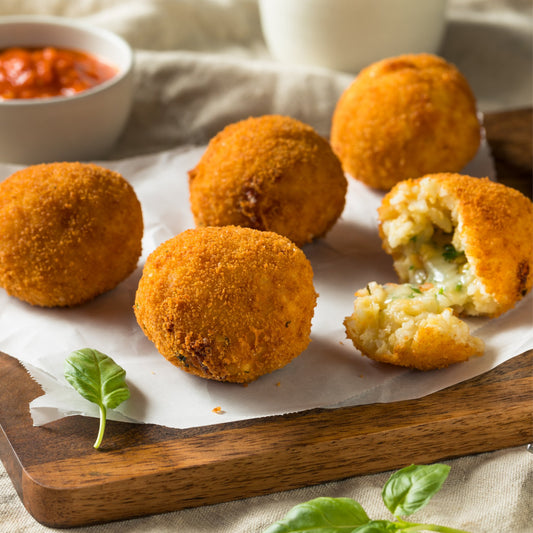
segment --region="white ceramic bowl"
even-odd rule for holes
[[[123,39],[108,31],[92,27],[60,17],[22,16],[0,17],[0,50],[14,46],[25,47],[36,47],[49,46],[80,50],[95,56],[117,67],[117,73],[106,82],[71,96],[0,100],[0,161],[4,162],[24,164],[58,161],[90,160],[104,157],[117,140],[125,125],[131,108],[132,89],[133,52]]]
[[[262,29],[268,47],[273,57],[282,62],[323,67],[353,73],[373,62],[385,58],[407,53],[437,53],[445,28],[446,0],[259,0]]]

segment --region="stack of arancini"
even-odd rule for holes
[[[161,354],[179,369],[210,380],[247,383],[285,366],[307,348],[317,296],[313,284],[313,270],[301,247],[326,234],[343,213],[347,188],[345,173],[369,186],[387,191],[379,209],[379,231],[385,251],[391,255],[401,283],[371,283],[355,293],[354,312],[344,320],[347,335],[362,354],[378,361],[424,370],[444,367],[483,353],[483,342],[472,335],[460,316],[498,316],[512,308],[533,286],[533,223],[531,202],[517,191],[491,181],[456,174],[476,155],[482,134],[474,96],[463,74],[443,59],[427,53],[384,59],[364,68],[338,101],[332,120],[331,145],[307,124],[279,114],[253,117],[228,125],[212,139],[196,167],[189,172],[190,205],[197,228],[184,231],[158,246],[148,257],[136,292],[134,311],[139,326]],[[0,184],[0,284],[9,294],[37,306],[77,306],[116,286],[134,270],[140,255],[143,227],[141,207],[131,186],[118,174],[91,164],[59,163],[24,168]]]
[[[140,326],[162,355],[179,368],[204,378],[245,384],[286,365],[307,347],[317,295],[314,289],[312,267],[299,247],[325,234],[335,223],[344,209],[347,181],[339,161],[326,140],[317,134],[313,128],[293,118],[276,114],[250,118],[228,125],[212,139],[196,167],[189,172],[190,205],[197,228],[182,233],[159,246],[148,258],[136,296],[135,313]]]

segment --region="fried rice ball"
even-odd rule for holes
[[[247,383],[286,365],[307,347],[317,295],[314,289],[312,267],[302,251],[288,239],[275,233],[234,226],[191,228],[163,243],[148,257],[137,291],[134,309],[138,324],[160,353],[171,363],[185,371],[207,379],[239,383]]]
[[[338,101],[332,120],[331,145],[342,163],[345,172],[373,188],[388,190],[398,181],[438,172],[458,172],[474,157],[480,145],[481,129],[476,110],[475,98],[467,81],[455,66],[436,56],[428,54],[412,54],[385,59],[375,63],[362,70]]]
[[[325,234],[334,224],[343,211],[347,186],[347,182],[338,159],[325,139],[318,135],[313,128],[293,118],[275,115],[267,115],[256,118],[251,118],[229,125],[212,139],[197,166],[189,172],[190,198],[191,209],[197,226],[211,226],[234,225],[275,232],[287,237],[299,246]]]
[[[467,325],[456,316],[479,316],[496,317],[509,310],[530,291],[533,284],[533,211],[531,201],[518,191],[487,179],[451,173],[440,173],[398,183],[384,198],[378,211],[380,223],[379,229],[384,248],[391,256],[402,284],[388,284],[383,286],[373,283],[356,294],[353,314],[344,321],[348,336],[359,350],[373,359],[425,370],[464,360],[483,351],[481,340],[471,336]]]
[[[112,289],[133,272],[140,256],[143,225],[141,206],[131,185],[119,174],[93,164],[71,163],[52,163],[31,166],[16,172],[0,183],[0,284],[10,295],[36,306],[49,307],[75,306],[88,301],[100,294]]]

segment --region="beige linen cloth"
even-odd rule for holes
[[[122,138],[109,157],[115,159],[185,145],[203,145],[226,124],[249,116],[270,113],[287,114],[309,123],[322,135],[328,135],[333,108],[341,92],[353,78],[353,74],[278,64],[270,58],[262,37],[258,9],[255,0],[0,0],[0,15],[41,14],[68,16],[113,30],[125,38],[136,50],[136,98],[130,121]],[[530,0],[450,0],[447,30],[440,54],[459,67],[472,84],[481,112],[532,106],[532,8]],[[473,532],[533,533],[533,456],[524,446],[449,461],[451,473],[443,488],[427,507],[415,515],[416,521],[446,525]],[[362,476],[308,488],[87,528],[76,528],[70,531],[93,533],[116,532],[138,532],[233,533],[260,532],[273,522],[283,517],[292,506],[319,496],[350,497],[360,501],[372,518],[389,518],[381,500],[381,489],[390,473]],[[0,533],[24,532],[37,533],[55,531],[36,522],[23,507],[4,469],[0,464]]]

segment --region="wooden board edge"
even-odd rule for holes
[[[479,417],[474,424],[470,416],[452,418],[437,426],[430,422],[379,433],[371,436],[357,435],[331,442],[327,441],[290,447],[284,450],[267,448],[251,457],[226,457],[217,463],[159,472],[136,478],[124,478],[108,484],[65,489],[40,484],[33,475],[39,468],[22,469],[22,500],[27,509],[38,522],[51,527],[74,527],[118,520],[263,495],[275,492],[303,487],[354,476],[381,472],[414,463],[423,464],[525,444],[530,441],[533,412],[529,402],[523,401],[519,405],[500,411],[490,411]],[[470,436],[467,442],[463,439],[467,427]],[[448,446],[442,447],[442,438],[447,438]],[[492,431],[496,424],[500,428],[497,434]]]
[[[369,433],[348,432],[333,440],[330,434],[322,434],[320,428],[311,436],[285,442],[266,441],[263,448],[256,441],[253,453],[249,454],[228,450],[206,462],[195,461],[180,467],[179,456],[190,447],[199,446],[206,434],[182,440],[178,438],[150,444],[145,447],[146,457],[158,453],[177,460],[175,467],[147,469],[142,475],[129,476],[126,468],[121,476],[110,477],[109,483],[96,482],[77,486],[55,485],[47,482],[46,470],[53,469],[68,476],[68,469],[80,467],[87,470],[89,477],[94,466],[87,460],[78,462],[69,460],[22,467],[21,484],[21,498],[26,508],[37,521],[52,527],[74,527],[124,519],[256,496],[355,476],[388,470],[416,462],[426,463],[525,444],[532,439],[533,406],[530,393],[533,389],[532,355],[529,351],[521,361],[515,360],[509,366],[513,379],[509,382],[503,368],[497,367],[493,372],[453,387],[473,394],[468,385],[482,381],[484,399],[494,395],[498,401],[488,404],[487,410],[463,411],[449,417],[435,414],[419,424],[413,418],[407,426],[383,427]],[[235,432],[216,427],[207,437],[212,448],[206,452],[216,454],[218,438],[220,447],[226,447],[225,436],[231,435],[230,445],[246,434],[247,426]],[[393,408],[389,403],[332,411],[337,424],[342,414],[349,415],[372,408],[374,414]],[[320,422],[327,413],[302,413],[288,422],[289,426]],[[263,439],[270,420],[255,421],[253,439]],[[498,402],[507,395],[515,397],[514,406],[502,408]],[[442,447],[443,435],[447,436],[448,446]],[[438,397],[447,394],[445,390],[435,393]],[[496,392],[506,386],[500,397]],[[118,449],[113,455],[122,456]],[[466,430],[470,438],[465,442]],[[129,451],[124,449],[125,460]]]

